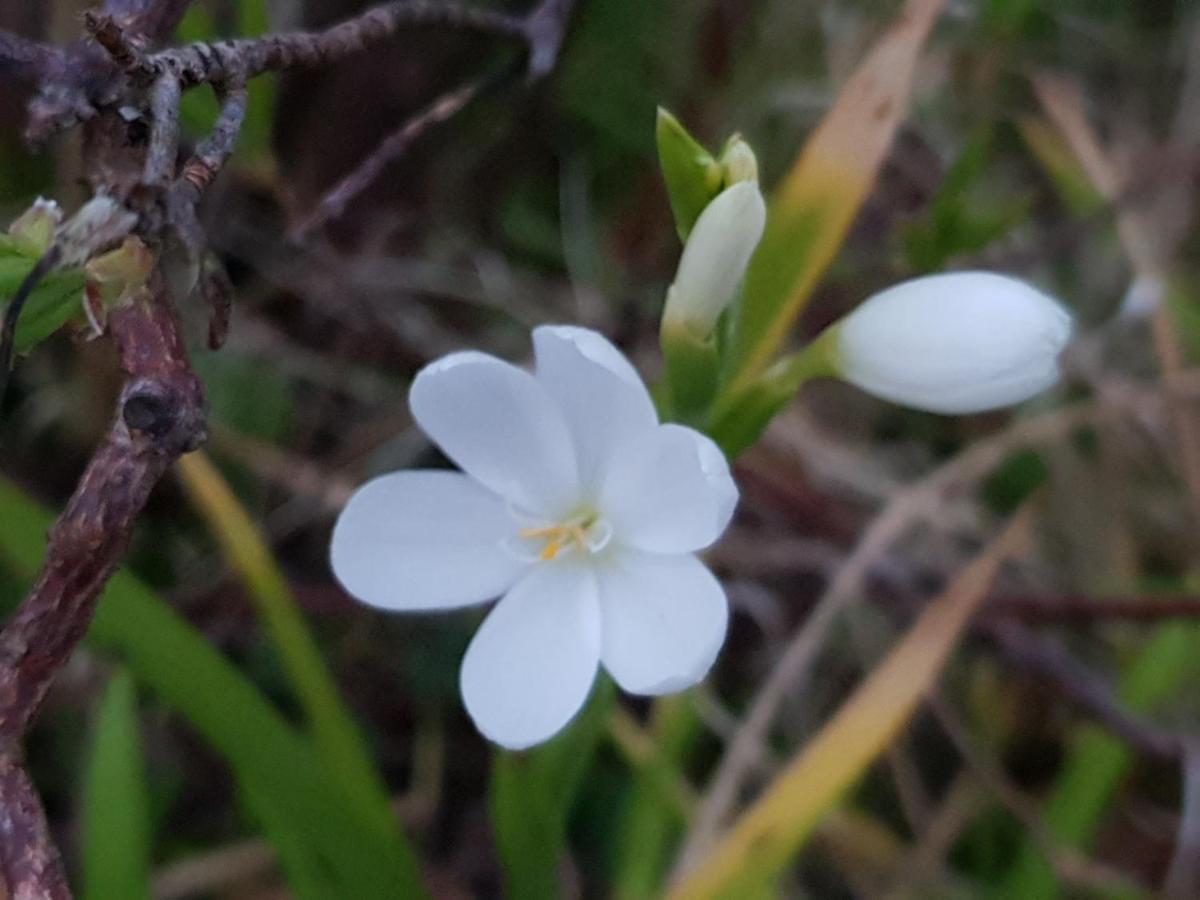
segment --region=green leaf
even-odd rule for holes
[[[1078,729],[1054,790],[1040,816],[1052,835],[1068,847],[1086,847],[1097,834],[1101,818],[1134,758],[1128,746],[1118,738],[1094,726],[1085,724]],[[1142,651],[1128,664],[1118,681],[1118,694],[1124,706],[1135,712],[1145,712],[1172,694],[1186,679],[1200,672],[1200,628],[1188,621],[1162,625]],[[1051,865],[1042,854],[1039,843],[1028,838],[1004,887],[1002,896],[1036,900],[1047,900],[1059,896],[1057,878]]]
[[[322,884],[295,890],[304,897],[426,897],[410,853],[394,826],[383,827],[375,817],[361,815],[358,806],[325,765],[307,737],[294,730],[244,675],[212,648],[202,636],[128,572],[118,571],[109,582],[88,633],[88,642],[124,663],[137,680],[187,719],[226,761],[261,817],[279,825],[269,830],[287,872],[318,871],[324,873]],[[7,482],[0,479],[0,561],[24,578],[34,578],[40,566],[51,516]]]
[[[27,299],[16,331],[15,344],[17,352],[26,353],[72,319],[81,316],[84,276],[82,269],[72,268],[52,272],[41,281]],[[37,258],[26,255],[9,239],[0,239],[0,307],[4,307],[37,262]]]
[[[110,680],[98,709],[92,753],[86,772],[83,807],[83,895],[86,900],[104,900],[117,897],[138,900],[149,899],[150,841],[149,809],[143,754],[138,727],[136,694],[132,677],[122,670]]]
[[[770,886],[827,813],[891,743],[939,676],[1002,563],[1028,541],[1032,509],[1027,506],[925,607],[913,625],[814,737],[800,748],[766,791],[738,818],[698,864],[666,894],[672,900],[749,897]]]
[[[493,761],[489,808],[504,875],[506,896],[528,900],[552,900],[563,895],[558,874],[566,843],[568,817],[582,781],[595,756],[616,693],[611,682],[601,676],[585,709],[562,735],[530,751],[516,753],[498,750]]]
[[[772,197],[766,231],[748,270],[735,328],[727,380],[734,392],[744,387],[767,369],[785,341],[809,297],[844,241],[854,219],[870,191],[907,111],[918,57],[945,0],[909,0],[903,14],[877,42],[843,88]]]
[[[353,800],[363,821],[375,820],[382,831],[394,831],[397,842],[403,844],[383,782],[368,755],[360,733],[343,702],[284,577],[255,524],[213,464],[201,450],[184,456],[177,465],[189,497],[204,517],[232,568],[238,573],[250,595],[287,672],[327,771]],[[415,871],[415,857],[405,848],[409,866]]]
[[[67,270],[52,273],[44,279],[33,292],[27,301],[16,331],[15,346],[18,353],[27,353],[70,321],[81,317],[84,285],[84,276],[81,270]]]
[[[672,846],[687,819],[688,809],[670,798],[668,783],[678,780],[697,738],[703,734],[703,725],[687,698],[681,695],[658,698],[652,708],[650,727],[657,755],[635,769],[633,788],[617,830],[618,843],[614,868],[614,896],[627,900],[655,897],[660,891]]]
[[[685,241],[696,221],[707,205],[719,192],[722,186],[722,170],[710,152],[694,139],[671,113],[660,107],[657,112],[656,138],[659,160],[677,231],[681,241]]]
[[[804,384],[815,378],[836,376],[837,370],[837,324],[827,328],[804,348],[779,360],[763,375],[738,390],[724,393],[713,406],[706,431],[731,460],[747,447],[755,442],[773,418],[795,395]]]

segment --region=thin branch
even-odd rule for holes
[[[146,87],[153,81],[157,73],[157,69],[144,53],[142,47],[128,36],[113,16],[88,9],[84,14],[85,27],[94,40],[106,51],[116,65],[129,76],[139,86]]]
[[[1051,864],[1060,878],[1069,883],[1094,890],[1111,889],[1116,885],[1128,886],[1134,894],[1141,895],[1146,892],[1130,881],[1128,874],[1085,856],[1080,850],[1062,842],[1040,816],[1037,804],[1012,783],[1000,768],[979,745],[939,688],[935,689],[927,699],[929,709],[956,750],[981,783],[1012,816],[1019,821]]]
[[[802,688],[803,682],[836,621],[860,594],[872,566],[914,522],[926,518],[939,508],[946,493],[958,486],[973,483],[996,466],[1017,448],[1067,436],[1079,428],[1117,415],[1117,408],[1099,404],[1088,404],[1022,421],[1004,433],[976,443],[917,482],[896,494],[867,528],[789,644],[756,695],[733,740],[728,745],[705,794],[679,857],[676,873],[689,869],[703,854],[722,827],[740,794],[743,781],[761,755],[761,749],[777,712],[786,697]]]
[[[417,139],[436,126],[455,116],[474,100],[508,81],[516,70],[507,66],[504,70],[488,78],[477,80],[445,93],[386,138],[350,174],[346,176],[321,199],[311,214],[297,226],[293,234],[294,240],[302,241],[316,231],[342,215],[351,201],[374,183],[388,165],[398,160]]]
[[[1053,597],[1019,596],[1001,596],[990,600],[981,617],[985,621],[1016,619],[1026,624],[1074,624],[1117,619],[1130,621],[1155,622],[1171,619],[1200,617],[1200,597],[1124,597],[1116,598],[1081,596]]]
[[[47,77],[61,66],[62,50],[0,29],[0,75],[35,83]]]
[[[389,39],[403,29],[420,26],[436,26],[527,40],[526,19],[475,7],[427,0],[401,0],[380,5],[324,31],[271,35],[261,38],[200,42],[154,54],[150,59],[160,72],[172,73],[184,87],[241,77],[250,78],[263,73],[328,65]]]
[[[70,893],[59,855],[50,837],[41,804],[25,770],[16,759],[6,755],[0,755],[0,897],[13,900],[70,900]]]
[[[42,573],[13,618],[0,633],[0,747],[18,742],[36,715],[49,684],[87,628],[98,595],[125,550],[136,519],[156,481],[179,454],[198,447],[205,437],[205,406],[201,384],[190,369],[173,315],[159,287],[153,292],[145,288],[131,304],[111,311],[109,320],[127,378],[110,431],[93,456],[67,506],[51,530]]]
[[[179,81],[171,75],[165,74],[157,78],[151,90],[150,105],[152,118],[150,139],[144,167],[143,182],[148,185],[165,186],[174,179],[176,159],[178,148],[178,120],[181,89]]]
[[[50,530],[43,570],[18,610],[0,633],[0,867],[0,878],[14,900],[65,900],[69,895],[42,812],[21,765],[20,745],[52,682],[88,628],[100,593],[125,551],[136,520],[156,482],[179,455],[199,445],[205,435],[205,406],[201,384],[189,367],[175,320],[159,284],[143,290],[130,305],[112,310],[109,321],[127,377],[108,436],[94,454],[67,506]]]
[[[1012,622],[998,623],[980,623],[976,629],[994,643],[1008,661],[1052,681],[1073,704],[1142,754],[1164,761],[1178,761],[1182,758],[1187,738],[1148,724],[1125,709],[1116,699],[1111,685],[1069,654],[1059,642],[1032,634],[1026,629]]]

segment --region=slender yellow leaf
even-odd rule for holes
[[[873,184],[908,108],[918,56],[945,0],[908,0],[899,16],[840,91],[837,100],[812,135],[773,198],[766,231],[749,270],[735,336],[733,389],[742,388],[768,365],[784,341],[816,283],[834,257]]]
[[[934,683],[971,616],[983,598],[1001,562],[1019,549],[1029,530],[1028,506],[929,604],[899,644],[866,679],[829,722],[798,754],[762,797],[739,819],[710,855],[670,893],[673,899],[747,896],[778,873],[826,813],[886,747],[911,716],[926,691]]]
[[[181,457],[176,469],[191,501],[204,518],[227,559],[243,581],[269,633],[304,710],[319,753],[330,770],[382,830],[395,831],[399,828],[390,811],[387,792],[368,754],[357,726],[343,703],[319,649],[304,620],[284,576],[256,526],[218,470],[201,450]]]

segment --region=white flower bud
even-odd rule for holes
[[[758,181],[758,169],[756,155],[748,143],[738,135],[734,135],[727,143],[719,161],[721,165],[725,184],[731,185],[744,181]]]
[[[702,212],[687,240],[673,285],[668,294],[664,316],[664,327],[683,326],[696,337],[703,339],[711,334],[721,313],[732,301],[752,255],[762,235],[766,217],[765,203],[756,182],[743,180],[722,191]]]
[[[979,412],[1018,403],[1053,385],[1059,378],[1058,359],[1071,334],[1071,317],[1055,300],[1017,279],[984,272],[961,272],[912,279],[872,296],[836,325],[836,353],[839,376],[873,395],[904,405],[937,413],[954,414]]]

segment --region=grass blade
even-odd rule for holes
[[[319,752],[329,770],[356,799],[364,815],[378,819],[380,827],[397,829],[383,784],[366,751],[360,733],[340,697],[317,646],[302,617],[284,577],[253,521],[240,503],[219,471],[202,451],[183,456],[176,466],[188,495],[205,520],[229,563],[241,578],[277,650],[303,708]]]
[[[901,641],[859,687],[821,731],[803,747],[766,793],[740,818],[705,861],[669,894],[674,899],[747,896],[763,888],[784,866],[822,818],[892,740],[908,720],[928,688],[933,684],[1004,559],[1016,552],[1028,534],[1030,513],[1027,506],[926,608]]]
[[[94,741],[85,779],[83,810],[83,895],[86,900],[101,900],[118,897],[130,900],[149,900],[150,839],[149,806],[145,777],[145,767],[138,725],[136,695],[133,679],[127,672],[119,672],[109,682],[98,709]]]
[[[276,843],[288,872],[320,869],[337,889],[336,897],[425,897],[412,855],[394,826],[383,829],[374,818],[365,818],[306,738],[289,725],[253,684],[142,583],[127,572],[119,571],[110,580],[88,634],[88,642],[124,663],[137,680],[183,716],[223,756],[252,801],[269,801],[272,820],[288,824],[290,840]],[[22,577],[33,578],[41,564],[51,515],[0,478],[0,562]],[[304,896],[319,896],[314,890],[296,890]]]
[[[489,800],[492,822],[504,875],[506,896],[528,900],[553,900],[563,895],[558,873],[566,845],[568,818],[583,778],[595,757],[615,695],[615,688],[607,678],[600,677],[592,696],[578,718],[560,736],[530,751],[516,753],[498,750],[494,759]]]

